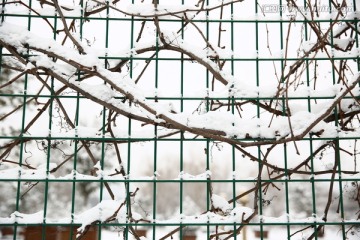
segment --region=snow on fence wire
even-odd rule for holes
[[[360,75],[359,70],[359,5],[356,0],[336,1],[165,0],[115,0],[109,1],[87,0],[40,0],[8,1],[1,2],[0,49],[0,228],[3,239],[278,239],[359,239],[360,179],[358,161]]]

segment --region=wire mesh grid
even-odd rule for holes
[[[356,239],[360,236],[359,221],[359,176],[357,163],[359,130],[359,63],[359,16],[356,1],[293,1],[191,0],[157,1],[138,0],[106,1],[2,1],[0,34],[1,58],[0,95],[0,225],[3,239],[205,239],[319,239],[325,235],[328,239]]]

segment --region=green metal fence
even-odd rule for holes
[[[360,195],[358,161],[360,75],[359,70],[359,5],[357,1],[304,1],[182,0],[46,1],[2,1],[0,34],[1,58],[0,95],[0,239],[186,239],[329,239],[356,239],[360,238],[359,217]]]

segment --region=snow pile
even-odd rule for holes
[[[176,180],[180,180],[178,179],[185,180],[206,180],[211,177],[212,172],[208,170],[208,171],[205,172],[197,175],[192,175],[183,171],[179,173],[178,178],[174,179]]]
[[[44,219],[44,212],[42,211],[40,211],[36,213],[30,214],[26,214],[16,211],[9,216],[11,217],[5,218],[0,217],[0,224],[12,224],[16,223],[23,224],[39,224],[43,223]]]
[[[224,213],[228,213],[226,212],[231,211],[232,207],[228,202],[227,200],[220,196],[215,194],[212,194],[211,199],[213,207],[213,208],[217,210],[221,210]]]
[[[56,168],[58,166],[54,163],[50,163],[48,169],[46,165],[46,164],[41,165],[36,169],[25,169],[21,167],[16,167],[4,170],[1,170],[0,173],[2,179],[14,180],[19,179],[33,180],[54,179],[55,177],[49,173],[52,169]]]
[[[79,233],[81,233],[85,230],[86,226],[90,225],[95,222],[99,221],[100,222],[105,222],[111,218],[116,218],[116,216],[120,209],[123,205],[120,201],[110,200],[104,200],[94,207],[87,210],[80,214],[74,216],[74,222],[79,223],[81,223],[81,227],[77,229]]]

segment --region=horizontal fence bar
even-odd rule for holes
[[[65,182],[69,183],[76,182],[95,182],[100,183],[104,182],[115,183],[168,183],[234,183],[255,183],[259,182],[264,183],[282,183],[289,182],[287,183],[296,182],[304,183],[317,182],[358,182],[360,178],[347,178],[343,176],[347,174],[343,173],[341,178],[337,177],[333,179],[320,179],[316,178],[302,179],[292,179],[288,180],[280,179],[269,180],[265,179],[261,179],[260,181],[256,179],[253,180],[249,179],[233,179],[229,180],[221,179],[197,180],[185,179],[181,180],[167,179],[157,179],[159,180],[151,179],[147,180],[143,179],[113,179],[109,178],[97,179],[60,179],[62,178],[55,179],[49,178],[43,179],[29,178],[31,179],[22,178],[4,179],[0,179],[0,182],[54,182],[52,183],[61,182]],[[296,173],[292,173],[292,175],[296,175]],[[325,174],[331,174],[330,172]],[[291,172],[291,169],[288,170]]]
[[[350,60],[359,59],[359,56],[339,57],[332,56],[330,57],[294,57],[280,58],[276,57],[272,58],[267,58],[259,56],[255,57],[246,57],[240,58],[242,57],[226,58],[217,58],[222,61],[245,62],[280,62],[285,60],[292,61],[304,60],[305,61],[314,61],[312,60],[321,61],[329,61],[329,59],[336,61],[343,60]],[[154,58],[146,57],[125,57],[117,56],[119,57],[103,56],[98,56],[99,59],[104,60],[120,60],[127,61],[131,60],[136,61],[178,61],[195,62],[195,59],[188,58],[184,57],[185,58],[167,57],[152,57]],[[24,55],[25,58],[31,57],[37,55]],[[13,55],[7,54],[3,54],[3,56],[11,56]],[[159,50],[159,52],[165,51],[167,50]],[[214,60],[214,59],[208,58]]]
[[[357,225],[360,223],[357,221],[330,222],[316,222],[318,221],[310,222],[303,222],[272,222],[252,223],[252,222],[244,224],[233,222],[226,223],[220,222],[215,222],[193,223],[187,223],[185,222],[180,224],[184,226],[261,226],[259,225],[266,226],[312,226],[316,225],[333,226],[338,226]],[[154,226],[158,227],[173,226],[175,227],[180,225],[177,223],[162,223],[159,219],[159,222],[151,223],[97,223],[93,226],[105,227],[134,226]],[[1,224],[0,226],[20,226],[24,227],[29,226],[70,226],[79,227],[82,225],[76,223],[72,224],[66,223],[56,223],[34,224],[29,224],[13,223],[11,224]]]
[[[181,97],[171,97],[173,96],[165,97],[157,97],[153,96],[145,97],[148,100],[175,100],[179,101],[183,100],[192,101],[210,100],[229,101],[244,101],[251,100],[255,101],[260,100],[268,101],[271,100],[275,100],[279,101],[284,99],[284,97],[226,97],[185,97],[187,96]],[[31,94],[6,94],[0,93],[0,97],[16,97],[21,98],[25,97],[30,98],[39,98],[68,99],[66,98],[75,99],[87,99],[86,97],[82,96],[64,94],[64,95]],[[293,100],[330,100],[335,98],[335,96],[316,96],[292,97],[290,96],[286,99]],[[124,100],[127,98],[118,96],[120,97],[114,97],[114,99]],[[353,96],[347,96],[342,99],[353,99]],[[360,98],[360,95],[356,97]]]
[[[272,23],[276,24],[281,23],[306,23],[310,22],[321,23],[327,23],[334,20],[344,22],[359,22],[360,20],[355,17],[352,19],[343,19],[341,18],[337,19],[333,18],[323,19],[292,19],[289,17],[282,17],[278,14],[278,19],[235,19],[237,18],[229,19],[192,19],[191,21],[195,23]],[[154,22],[152,17],[145,18],[141,17],[133,16],[133,18],[122,18],[107,16],[109,17],[96,17],[74,16],[64,16],[65,19],[74,20],[91,20],[112,21],[116,21],[141,22],[145,21]],[[59,16],[49,15],[41,15],[41,16],[33,14],[21,14],[3,13],[4,17],[23,17],[40,18],[55,19],[59,19]],[[184,21],[184,19],[169,19],[159,18],[159,22],[173,22],[180,23]],[[272,16],[268,18],[274,17]]]
[[[151,141],[171,141],[176,142],[180,141],[199,142],[205,141],[216,142],[216,140],[208,138],[185,138],[181,139],[177,138],[159,137],[149,138],[136,138],[138,137],[130,138],[132,137],[126,138],[97,137],[59,137],[37,136],[0,136],[0,139],[6,139],[27,141],[34,140],[68,140],[85,141],[89,141],[111,143],[136,142],[142,141],[146,142]],[[311,138],[305,137],[297,141],[307,141],[311,140],[316,141],[324,141],[347,140],[355,140],[359,137],[331,137],[333,138],[326,137],[322,138],[322,137]],[[272,142],[278,140],[282,139],[264,138],[230,138],[233,140],[245,142],[264,141],[268,141],[270,145]]]

